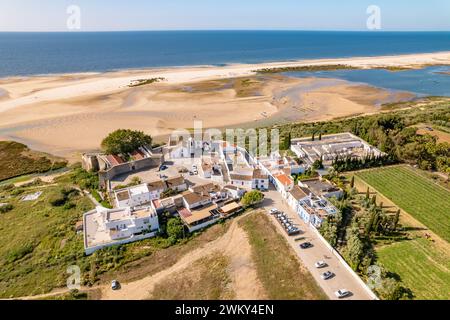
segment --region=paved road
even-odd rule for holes
[[[317,236],[303,220],[289,207],[287,203],[276,190],[271,190],[266,193],[265,207],[269,210],[274,207],[279,210],[284,211],[303,232],[300,236],[289,237],[274,216],[270,218],[284,236],[300,258],[303,263],[308,269],[317,282],[328,296],[332,299],[336,300],[335,292],[340,289],[347,289],[353,294],[345,300],[372,300],[371,296],[364,290],[362,286],[342,264]],[[335,273],[335,277],[329,280],[323,280],[320,275],[329,270]],[[300,249],[299,244],[305,241],[310,242],[315,246],[306,250]],[[323,261],[327,263],[328,267],[321,269],[316,269],[314,265],[319,261]],[[296,243],[295,239],[301,237],[305,237],[305,240]]]

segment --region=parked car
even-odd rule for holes
[[[279,213],[279,210],[275,208],[273,208],[270,210],[270,214],[274,215],[275,214]]]
[[[120,284],[117,280],[113,280],[111,284],[111,289],[115,291],[120,289]]]
[[[299,229],[295,227],[291,228],[287,230],[289,236],[294,236],[299,234],[300,233],[300,229]]]
[[[313,246],[310,242],[306,242],[302,244],[301,243],[300,248],[305,249],[307,249],[313,247]]]
[[[169,168],[165,165],[161,165],[159,169],[159,171],[164,171],[168,169]]]
[[[326,267],[328,265],[323,261],[319,261],[315,263],[315,267],[319,269]]]
[[[335,292],[336,297],[340,299],[350,296],[351,292],[345,289],[341,289]]]
[[[330,271],[326,271],[328,272],[323,273],[321,277],[322,277],[323,280],[327,280],[330,279],[336,275]]]

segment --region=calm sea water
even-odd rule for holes
[[[214,64],[218,65],[230,63],[255,63],[273,61],[318,58],[329,58],[417,53],[443,51],[450,51],[450,32],[401,33],[397,32],[313,32],[279,31],[179,31],[174,32],[117,32],[95,33],[0,33],[0,77],[22,75],[99,71],[104,71],[131,68]]]
[[[329,71],[307,72],[289,72],[284,74],[295,77],[313,77],[339,79],[346,80],[352,82],[368,84],[373,86],[392,90],[403,91],[407,91],[415,94],[419,96],[450,96],[450,67],[446,66],[435,66],[417,70],[396,71],[394,72],[380,69],[360,70],[345,70]]]

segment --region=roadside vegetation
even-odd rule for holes
[[[36,173],[42,173],[63,168],[68,164],[64,159],[59,158],[43,153],[30,150],[27,146],[16,142],[6,141],[0,141],[0,182],[5,180],[24,175]]]
[[[278,300],[324,300],[328,298],[304,266],[302,266],[292,249],[282,236],[278,232],[265,213],[261,212],[257,212],[246,217],[239,221],[239,225],[247,232],[252,249],[253,259],[255,263],[258,277],[264,287],[269,299]]]

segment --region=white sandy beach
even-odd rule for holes
[[[0,88],[2,92],[0,99],[0,139],[11,139],[26,143],[39,150],[69,157],[79,152],[97,149],[102,138],[110,132],[119,128],[130,128],[142,130],[155,136],[167,135],[175,128],[191,128],[194,120],[203,120],[205,127],[221,127],[261,121],[269,118],[293,121],[313,121],[326,120],[350,115],[377,112],[376,101],[387,97],[386,91],[368,86],[356,86],[343,83],[321,88],[302,96],[301,102],[293,103],[287,98],[276,100],[277,94],[289,88],[322,81],[318,79],[290,79],[269,75],[263,82],[253,85],[259,94],[238,95],[241,88],[231,86],[220,89],[221,81],[245,77],[255,78],[255,70],[266,68],[276,68],[343,64],[360,68],[400,67],[405,68],[418,68],[429,65],[450,64],[450,52],[396,56],[309,60],[246,65],[179,67],[161,69],[131,70],[103,73],[70,74],[29,77],[17,77],[0,79]],[[133,88],[127,87],[133,80],[163,77],[163,82]],[[190,93],[183,89],[196,84],[200,89]],[[407,94],[399,93],[399,99],[408,98]]]

